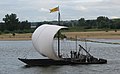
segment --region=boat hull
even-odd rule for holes
[[[26,59],[18,58],[19,60],[23,62],[28,66],[44,66],[57,65],[69,65],[82,64],[103,64],[107,63],[107,60],[103,59],[100,59],[96,61],[90,62],[82,62],[75,60],[77,61],[71,61],[71,59],[69,58],[64,59],[66,60],[59,60],[45,59]]]
[[[18,58],[18,59],[26,64],[26,65],[31,66],[43,66],[56,65],[66,65],[70,64],[70,61],[57,60],[47,59],[24,59]]]

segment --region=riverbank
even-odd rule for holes
[[[92,32],[63,32],[62,34],[66,35],[68,38],[75,38],[76,35],[78,38],[82,38],[91,39],[91,38],[98,39],[120,39],[120,31],[114,32],[116,31],[107,31],[109,32],[101,31],[96,31]],[[31,40],[32,34],[33,33],[26,33],[24,34],[15,34],[15,36],[14,36],[11,34],[4,34],[0,35],[0,40]]]
[[[109,32],[101,31],[94,31],[92,32],[66,32],[62,33],[64,34],[69,38],[75,38],[77,36],[79,38],[83,38],[90,39],[94,38],[95,39],[120,39],[120,31],[114,32],[116,31],[107,31]]]
[[[16,33],[14,37],[12,34],[4,34],[0,35],[0,40],[7,40],[5,41],[10,40],[10,41],[17,40],[31,40],[32,33],[19,34]]]

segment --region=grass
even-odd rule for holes
[[[120,39],[120,31],[114,32],[116,31],[107,31],[109,32],[101,31],[94,31],[90,32],[66,32],[62,33],[64,34],[69,38],[75,38],[76,35],[78,38],[95,38],[108,39]]]
[[[31,40],[32,33],[17,34],[17,32],[14,37],[12,34],[1,34],[0,36],[0,40]]]
[[[63,32],[61,33],[67,36],[67,38],[75,38],[76,35],[78,38],[90,38],[103,39],[120,39],[120,31],[114,32],[116,31],[107,31],[109,32],[101,31],[91,31],[87,32]],[[1,34],[0,36],[0,40],[31,40],[32,34],[33,33],[26,33],[20,34],[16,33],[14,37],[12,34]]]

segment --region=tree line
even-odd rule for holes
[[[97,17],[96,19],[90,20],[85,20],[85,18],[81,18],[77,20],[63,21],[61,21],[61,25],[63,25],[71,28],[68,30],[75,31],[82,31],[90,29],[97,30],[107,30],[105,31],[113,29],[116,31],[116,29],[120,29],[120,19],[109,19],[108,17],[102,16]],[[9,14],[5,15],[5,17],[3,19],[4,22],[2,23],[0,23],[0,31],[3,32],[16,32],[21,33],[32,32],[35,30],[31,29],[31,23],[26,20],[21,22],[20,23],[19,19],[16,14],[11,13],[9,16]],[[56,21],[44,21],[42,22],[35,22],[36,24],[36,28],[41,25],[44,24],[58,24],[58,22]]]
[[[83,29],[102,29],[100,30],[107,29],[120,29],[120,19],[110,19],[107,17],[103,16],[99,16],[98,18],[97,16],[97,19],[90,20],[86,20],[83,18],[81,18],[77,20],[73,20],[66,22],[68,23],[63,23],[63,25],[65,25],[69,27],[75,27]]]
[[[5,15],[5,16],[2,20],[5,22],[0,23],[0,31],[3,32],[7,33],[11,32],[15,32],[22,33],[22,32],[30,30],[30,26],[31,26],[29,22],[26,20],[21,22],[20,20],[19,22],[19,19],[16,14],[11,13],[9,16],[9,14]]]
[[[96,18],[98,19],[89,20],[85,20],[85,18],[81,18],[77,20],[63,21],[61,21],[61,25],[63,25],[69,27],[73,32],[73,30],[77,31],[81,31],[89,29],[98,30],[107,30],[105,31],[110,30],[115,30],[120,29],[120,19],[119,18],[117,19],[110,19],[107,17],[103,16],[99,16],[99,17]],[[38,22],[39,24],[38,23],[37,27],[41,25],[46,23],[51,24],[58,24],[58,22],[56,21],[45,21],[43,22]]]

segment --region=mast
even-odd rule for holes
[[[60,52],[60,29],[58,32],[58,57],[61,57]],[[58,11],[58,24],[60,27],[60,11]],[[58,8],[59,10],[59,5]]]
[[[60,12],[59,7],[59,6],[52,9],[50,9],[50,13],[58,11],[58,24],[60,27]],[[58,34],[58,57],[61,57],[60,52],[60,29],[57,34]]]
[[[77,51],[77,34],[75,37],[76,41],[75,40],[76,49],[76,53]]]

